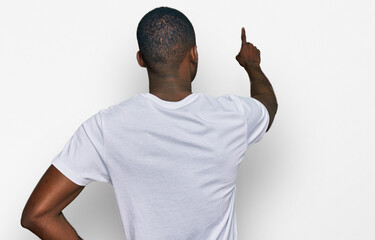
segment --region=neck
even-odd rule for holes
[[[164,100],[169,101],[177,101],[181,100],[192,93],[191,88],[191,78],[190,74],[186,74],[181,73],[181,71],[165,73],[161,74],[152,72],[153,71],[148,71],[149,81],[149,92],[155,95]]]

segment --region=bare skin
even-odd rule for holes
[[[21,225],[26,228],[42,239],[55,240],[77,240],[82,239],[75,230],[69,223],[63,215],[62,210],[68,205],[77,197],[84,187],[76,184],[67,178],[52,165],[47,170],[38,183],[27,202],[22,214],[21,221]]]
[[[67,206],[80,194],[84,187],[76,184],[66,177],[52,165],[51,165],[42,177],[33,191],[24,208],[21,219],[21,225],[29,230],[42,239],[55,240],[77,240],[82,239],[77,233],[64,216],[62,210]],[[148,69],[139,51],[137,54],[137,60],[140,66],[147,68],[149,79],[149,89],[151,93],[166,101],[179,101],[191,94],[191,83],[194,79],[197,71],[198,63],[198,58],[197,47],[195,46],[189,51],[178,69],[160,69],[158,73]],[[244,67],[250,77],[251,87],[251,96],[257,99],[265,105],[270,114],[270,123],[267,130],[270,128],[277,109],[277,102],[271,85],[263,73],[260,68],[260,51],[254,46],[246,41],[245,29],[243,27],[241,36],[242,42],[241,50],[236,58],[240,65]]]
[[[246,70],[248,74],[250,79],[251,85],[250,93],[252,97],[258,100],[267,108],[270,118],[269,124],[267,130],[269,130],[273,122],[278,106],[276,97],[273,88],[271,84],[265,75],[262,71],[260,65],[260,52],[253,44],[246,41],[246,37],[245,28],[241,28],[241,39],[242,45],[239,53],[236,57],[236,59],[242,67]]]
[[[137,52],[137,60],[140,66],[147,68],[148,75],[149,79],[149,92],[155,95],[164,100],[169,101],[179,101],[192,93],[191,88],[191,83],[194,79],[196,75],[198,64],[198,59],[197,46],[193,46],[188,52],[185,57],[178,69],[161,69],[157,72],[150,70],[147,66],[141,55],[140,51]]]

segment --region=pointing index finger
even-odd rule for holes
[[[242,45],[246,44],[246,36],[245,29],[246,28],[242,27],[241,37],[242,43]]]

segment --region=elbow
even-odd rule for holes
[[[20,221],[21,226],[24,228],[31,230],[38,226],[42,220],[42,217],[40,217],[32,211],[29,209],[25,207],[25,208],[22,213]]]
[[[275,112],[274,110],[275,115],[276,115],[278,108],[278,103],[276,99],[275,104]]]
[[[276,115],[278,108],[278,104],[276,100],[276,98],[272,105],[270,105],[269,110],[269,118],[270,116],[269,123],[268,127],[266,131],[267,133],[271,127],[272,124]]]
[[[273,98],[273,102],[275,111],[276,114],[278,107],[278,103],[277,98],[274,94]]]
[[[29,216],[24,215],[24,212],[21,217],[20,223],[23,228],[30,229],[32,228],[33,222],[32,218],[28,217]]]
[[[273,119],[276,114],[278,109],[278,104],[276,96],[275,95],[271,101],[270,101],[272,104],[272,113],[273,117],[272,117]]]
[[[27,209],[24,209],[21,216],[20,223],[23,228],[30,229],[35,225],[36,221],[34,217],[29,213],[28,213]]]
[[[277,112],[278,108],[278,103],[276,97],[275,97],[271,99],[270,99],[268,103],[269,103],[269,109],[268,109],[272,119],[273,119]]]
[[[278,104],[276,100],[274,103],[273,113],[272,116],[273,114],[272,119],[272,123],[274,119],[278,109]]]
[[[20,223],[23,228],[27,229],[35,234],[40,233],[41,229],[43,229],[48,220],[45,218],[36,217],[24,215],[22,215],[20,222]]]
[[[32,212],[30,207],[28,203],[27,203],[24,208],[22,212],[21,219],[20,218],[20,223],[23,228],[29,229],[32,224],[33,220],[31,212]]]

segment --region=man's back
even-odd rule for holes
[[[137,28],[137,37],[139,48],[136,56],[139,65],[147,70],[149,82],[149,93],[139,94],[118,104],[102,110],[85,121],[77,130],[59,154],[55,157],[28,200],[21,217],[21,225],[44,239],[81,239],[75,230],[64,217],[62,211],[83,189],[91,181],[111,182],[114,187],[127,239],[155,239],[159,240],[178,239],[194,239],[237,240],[237,234],[234,204],[237,169],[248,147],[260,139],[271,126],[277,110],[277,101],[271,84],[260,68],[260,51],[246,40],[245,28],[241,29],[241,49],[236,59],[249,75],[251,86],[251,97],[241,97],[231,94],[215,98],[202,93],[192,93],[191,84],[197,73],[198,55],[194,29],[188,18],[180,11],[167,7],[159,7],[148,12],[140,21]]]
[[[114,187],[127,239],[214,239],[237,240],[237,229],[234,203],[235,201],[237,169],[248,147],[262,137],[268,125],[269,117],[266,108],[258,101],[249,97],[245,98],[230,94],[215,98],[203,93],[192,93],[180,101],[175,102],[163,100],[150,93],[141,93],[99,112],[91,117],[80,126],[61,152],[53,160],[53,165],[76,184],[85,185],[92,181],[110,182]]]

